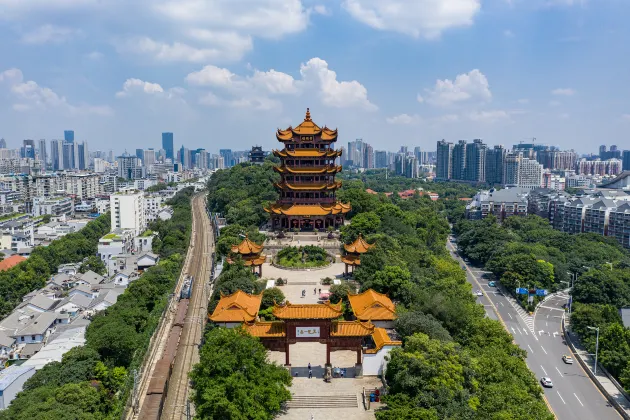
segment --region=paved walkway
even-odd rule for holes
[[[347,420],[375,420],[373,408],[378,408],[379,404],[375,404],[370,411],[366,411],[362,404],[361,396],[363,389],[381,387],[383,382],[377,377],[365,377],[358,379],[354,378],[354,368],[357,356],[355,351],[339,351],[331,352],[331,364],[335,367],[346,368],[346,378],[334,378],[330,384],[323,381],[324,367],[326,360],[325,345],[317,342],[300,342],[290,346],[291,368],[293,383],[290,389],[292,395],[317,398],[324,403],[328,396],[345,395],[355,395],[357,399],[357,408],[330,407],[308,408],[289,408],[286,412],[279,415],[277,419],[288,420],[328,420],[332,418]],[[318,303],[319,291],[328,291],[330,286],[321,285],[320,280],[325,277],[340,278],[344,270],[344,263],[336,263],[322,270],[301,271],[283,270],[266,263],[263,267],[263,278],[276,278],[281,277],[288,280],[288,285],[279,287],[291,303]],[[269,351],[269,360],[284,366],[285,352]],[[308,363],[312,364],[313,378],[308,378]],[[306,296],[302,298],[302,290],[306,290]],[[315,287],[318,293],[313,293]]]

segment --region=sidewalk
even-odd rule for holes
[[[573,333],[565,329],[568,343],[574,353],[580,360],[582,367],[587,369],[589,375],[593,381],[603,393],[606,397],[617,409],[625,419],[630,419],[630,402],[626,396],[619,390],[611,378],[606,373],[599,363],[596,376],[593,372],[594,358],[584,348],[580,342],[578,337]]]

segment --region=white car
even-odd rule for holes
[[[542,386],[548,388],[552,388],[553,386],[553,384],[550,378],[548,377],[542,377],[540,380]]]
[[[564,362],[564,363],[569,364],[573,364],[573,360],[571,356],[565,355],[564,354],[562,358]]]
[[[484,295],[483,294],[480,290],[477,290],[475,293],[476,295],[480,297]]]

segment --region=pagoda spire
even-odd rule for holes
[[[308,108],[307,108],[305,117],[304,121],[311,121],[310,109]]]

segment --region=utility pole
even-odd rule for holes
[[[592,330],[596,330],[596,351],[595,356],[594,373],[596,376],[597,370],[598,356],[598,352],[599,332],[599,327],[595,327],[587,326],[587,328]]]

